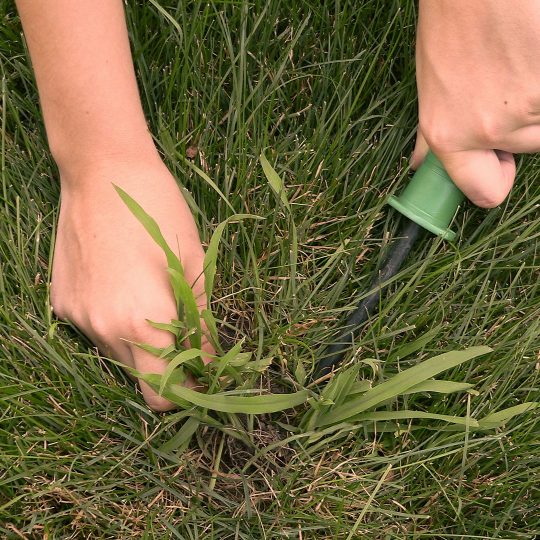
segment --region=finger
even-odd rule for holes
[[[196,301],[198,309],[200,313],[204,310],[208,308],[208,304],[204,286],[204,275],[202,269],[202,263],[199,265],[193,265],[186,270],[186,277],[192,288]],[[201,350],[208,354],[201,357],[205,365],[211,362],[216,353],[215,349],[211,342],[210,334],[206,322],[201,317],[200,321],[202,334],[201,337]],[[190,344],[187,340],[184,344],[186,348],[190,348]],[[199,269],[197,274],[192,268]]]
[[[142,373],[152,373],[163,374],[169,362],[168,360],[157,357],[153,354],[140,348],[135,345],[130,345],[129,349],[132,357],[132,364],[136,369]],[[155,411],[162,412],[170,410],[177,406],[160,395],[145,381],[139,379],[139,385],[146,403],[149,407]],[[154,346],[160,348],[165,348],[175,342],[174,336],[168,332],[154,329],[148,325],[148,329],[138,335],[136,341]],[[169,319],[160,319],[151,319],[153,320],[171,320]]]
[[[216,350],[212,343],[210,333],[205,322],[201,317],[200,321],[201,329],[201,345],[200,349],[204,352],[202,353],[201,358],[204,364],[212,362],[216,354]],[[183,345],[186,349],[190,349],[192,346],[189,338],[183,341]]]
[[[96,346],[101,355],[115,360],[122,363],[126,366],[133,367],[133,360],[128,347],[126,343],[118,339],[114,344],[94,335],[88,331],[87,336]],[[137,379],[128,369],[124,369],[124,373],[133,381],[137,383]]]
[[[130,345],[130,350],[132,357],[131,364],[139,371],[143,373],[152,373],[163,374],[169,364],[169,360],[157,357],[153,354],[140,348],[135,345]],[[165,348],[175,343],[175,338],[171,333],[153,328],[149,326],[143,333],[138,333],[137,339],[132,341],[148,344],[160,348]],[[148,383],[143,380],[139,379],[139,384],[145,400],[149,407],[156,411],[161,412],[167,411],[176,407],[176,405],[157,393]],[[215,351],[207,336],[206,324],[201,320],[202,337],[201,342],[201,349],[208,355],[202,355],[202,359],[205,364],[211,362]],[[204,390],[204,387],[189,373],[183,385],[189,388],[200,390]],[[162,321],[171,319],[175,317],[154,317],[152,320],[157,320]],[[192,347],[187,339],[183,345],[188,349]]]
[[[201,319],[201,328],[202,332],[201,343],[201,350],[207,354],[202,356],[202,359],[205,364],[207,364],[211,362],[216,354],[216,351],[210,340],[210,334],[207,327],[206,323]]]
[[[62,320],[66,321],[76,328],[79,332],[85,336],[97,347],[99,354],[106,358],[109,358],[128,366],[133,367],[132,358],[129,352],[129,349],[125,341],[118,339],[111,339],[107,330],[109,325],[103,321],[98,324],[87,317],[74,317],[70,319],[66,314],[62,313]],[[136,379],[127,369],[125,372],[131,380],[136,381]]]
[[[414,150],[412,155],[410,159],[410,165],[413,170],[417,170],[424,160],[426,156],[429,149],[428,145],[419,127],[418,126],[416,141]]]
[[[540,125],[530,125],[528,126],[522,127],[510,133],[507,133],[504,137],[504,145],[500,145],[509,150],[510,150],[514,153],[534,153],[540,151]]]
[[[514,181],[516,169],[513,155],[508,152],[489,150],[471,150],[446,153],[437,153],[437,156],[441,161],[452,179],[469,200],[478,206],[486,208],[492,208],[502,203],[510,191]]]

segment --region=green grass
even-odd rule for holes
[[[239,419],[257,450],[245,446],[218,427],[199,428],[186,452],[171,450],[179,430],[190,431],[183,412],[163,415],[151,413],[121,370],[100,356],[82,336],[50,316],[47,285],[59,190],[56,170],[47,150],[32,74],[12,2],[0,0],[1,154],[0,241],[0,536],[10,538],[339,538],[532,538],[540,533],[540,420],[537,412],[524,413],[495,431],[446,431],[447,425],[429,418],[346,432],[310,443],[293,437],[306,407],[270,415]],[[236,213],[262,216],[226,227],[219,252],[213,310],[232,342],[241,340],[256,360],[272,357],[273,363],[259,384],[263,389],[292,391],[335,333],[336,325],[366,288],[396,221],[384,205],[385,197],[404,182],[415,130],[414,39],[415,10],[413,2],[348,1],[164,3],[128,3],[128,20],[143,103],[162,155],[187,193],[206,244],[218,224]],[[444,378],[474,385],[475,392],[407,394],[392,402],[392,409],[475,418],[539,398],[540,305],[537,254],[540,244],[538,157],[520,160],[518,183],[507,203],[489,212],[467,206],[454,223],[460,235],[454,246],[435,239],[418,246],[358,343],[355,359],[363,377],[376,383],[439,353],[487,344],[494,352],[451,369]],[[258,158],[263,152],[283,180],[288,204],[283,203],[269,184]],[[433,338],[404,359],[407,349],[430,331]],[[193,163],[185,158],[187,148],[199,148]],[[216,184],[206,182],[196,167]]]

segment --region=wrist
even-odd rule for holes
[[[74,144],[51,145],[51,154],[59,170],[62,186],[79,182],[84,178],[89,177],[91,172],[101,170],[113,163],[161,163],[161,159],[151,137],[148,132],[147,136],[133,137],[132,136],[114,140],[104,140],[91,144],[85,144],[79,140]]]

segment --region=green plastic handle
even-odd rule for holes
[[[448,228],[465,196],[453,182],[436,156],[430,150],[424,161],[399,197],[391,196],[387,203],[413,221],[433,233],[451,241],[455,239],[456,233]]]

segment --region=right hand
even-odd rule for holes
[[[499,205],[509,193],[515,178],[514,153],[535,152],[540,150],[540,2],[536,0],[473,0],[420,0],[419,18],[417,36],[417,77],[419,104],[419,128],[416,147],[411,164],[414,169],[422,162],[429,146],[441,161],[455,183],[473,203],[483,207],[493,207]]]

